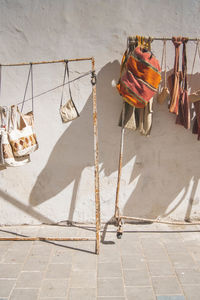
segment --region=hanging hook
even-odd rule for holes
[[[91,78],[91,83],[93,86],[96,85],[97,79],[95,71],[93,71],[91,72],[91,76],[92,80]]]

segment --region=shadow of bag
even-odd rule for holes
[[[69,74],[68,61],[65,61],[65,66],[64,75],[62,92],[60,106],[60,112],[61,118],[63,123],[66,123],[75,119],[79,117],[80,116],[76,107],[72,99],[71,86],[70,88],[69,78]],[[62,105],[63,99],[64,88],[66,76],[66,72],[67,72],[68,80],[69,92],[70,98],[67,102],[66,104]]]

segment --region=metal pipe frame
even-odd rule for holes
[[[6,237],[2,237],[1,236],[0,241],[94,241],[97,239],[93,238],[89,238],[85,237],[85,238],[74,237],[69,238],[55,237],[9,237],[11,238]]]
[[[123,223],[122,220],[130,220],[134,221],[151,222],[160,223],[174,225],[200,225],[200,222],[190,222],[192,223],[185,221],[186,222],[164,221],[157,219],[152,219],[133,217],[125,216],[121,216],[120,213],[119,205],[120,185],[122,169],[122,166],[124,146],[124,133],[125,129],[124,127],[125,107],[125,103],[123,99],[122,116],[122,126],[121,135],[120,148],[119,157],[118,172],[118,176],[116,192],[115,209],[114,220],[115,218],[118,227],[117,232],[117,237],[120,239],[123,233],[123,229],[122,227]],[[160,40],[164,41],[165,40],[170,41],[173,39],[164,37],[162,38],[156,37],[158,38],[148,37],[144,37],[144,39],[152,41],[155,40]],[[127,39],[127,44],[129,48],[129,43],[133,42],[135,40],[136,36],[129,36]],[[200,39],[198,38],[188,38],[189,41],[199,41]]]
[[[72,62],[82,61],[86,61],[90,60],[92,65],[92,81],[91,79],[92,87],[93,110],[93,119],[94,141],[94,160],[95,168],[94,172],[95,186],[95,200],[96,222],[96,239],[92,238],[82,237],[84,238],[76,237],[65,238],[47,237],[9,237],[11,238],[5,237],[0,237],[0,241],[95,241],[95,253],[99,255],[100,249],[100,208],[99,185],[99,162],[98,139],[98,132],[97,115],[97,111],[96,88],[96,82],[95,65],[95,61],[94,56],[90,58],[68,59],[67,61]],[[59,60],[55,61],[30,62],[31,64],[42,64],[61,63],[66,62],[66,60]],[[30,63],[20,63],[16,64],[1,64],[1,66],[20,66],[29,65]]]

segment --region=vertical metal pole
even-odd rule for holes
[[[98,136],[97,117],[97,112],[96,93],[96,82],[92,82],[92,87],[93,107],[93,116],[94,136],[94,152],[95,172],[95,197],[96,217],[96,248],[95,250],[96,254],[99,254],[100,242],[100,206],[99,187],[99,160],[98,141]],[[92,60],[92,67],[93,77],[95,73],[95,61],[93,57]]]
[[[119,206],[119,199],[120,183],[121,179],[122,163],[123,157],[124,139],[124,128],[125,110],[125,101],[123,101],[122,112],[122,125],[121,134],[120,149],[119,158],[118,173],[118,177],[116,193],[115,210],[115,217],[119,224],[120,219]]]

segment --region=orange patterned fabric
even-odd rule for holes
[[[144,81],[149,84],[154,88],[157,89],[159,85],[161,78],[160,73],[159,75],[159,70],[154,68],[153,67],[151,64],[144,64],[144,62],[137,59],[137,57],[131,55],[127,63],[127,67],[133,74],[135,76],[142,79]]]
[[[161,79],[160,68],[159,62],[151,52],[139,46],[138,46],[128,55],[126,51],[123,57],[121,68],[121,75],[117,88],[120,94],[127,103],[138,108],[144,108],[156,92]]]

